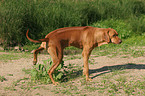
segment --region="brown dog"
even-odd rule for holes
[[[83,49],[83,52],[82,52],[84,67],[83,74],[86,75],[86,79],[87,81],[91,80],[89,77],[89,71],[88,60],[92,50],[94,49],[94,47],[100,46],[104,44],[114,43],[115,44],[119,44],[122,42],[120,38],[119,39],[118,34],[114,29],[108,28],[109,29],[102,28],[98,28],[87,26],[83,27],[71,27],[61,28],[53,31],[48,34],[44,39],[34,40],[28,37],[28,33],[29,31],[28,29],[26,35],[29,40],[36,43],[40,43],[42,42],[41,46],[36,50],[34,52],[34,59],[33,63],[36,64],[37,62],[37,55],[41,50],[46,49],[51,56],[53,61],[53,65],[51,67],[48,72],[49,75],[51,80],[55,85],[59,83],[57,82],[55,82],[52,76],[52,74],[54,71],[58,66],[62,60],[63,56],[63,49],[66,47],[71,46],[75,46],[75,47]]]

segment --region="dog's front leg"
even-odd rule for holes
[[[91,48],[87,46],[85,47],[84,48],[82,53],[84,66],[83,73],[83,75],[86,75],[86,81],[90,81],[91,79],[89,77],[89,69],[88,60],[92,50],[92,48]]]

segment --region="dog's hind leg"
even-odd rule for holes
[[[39,49],[34,50],[34,54],[33,52],[34,56],[33,64],[36,65],[37,61],[37,54],[45,48],[42,47],[37,48]]]
[[[48,74],[53,84],[56,85],[60,83],[54,81],[52,74],[54,71],[59,65],[62,61],[63,56],[62,52],[63,53],[60,47],[52,46],[48,48],[48,52],[50,55],[52,59],[53,63],[51,67],[48,72]]]

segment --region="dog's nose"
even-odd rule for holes
[[[119,43],[122,43],[122,40],[120,38]]]

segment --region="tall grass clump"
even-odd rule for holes
[[[135,35],[145,35],[145,15],[143,15],[139,17],[132,17],[130,20],[131,28]]]
[[[54,30],[58,28],[74,26],[81,26],[92,25],[93,23],[108,20],[120,20],[127,21],[133,30],[133,32],[139,34],[145,32],[144,29],[144,21],[143,23],[145,12],[145,4],[144,0],[82,0],[30,0],[1,0],[0,3],[0,41],[1,39],[0,44],[2,42],[5,45],[14,45],[21,44],[21,45],[29,43],[25,35],[27,29],[29,28],[30,30],[30,37],[34,39],[42,38],[46,37],[44,36],[53,30]]]
[[[4,1],[2,2],[1,0],[0,4],[1,2],[0,9],[0,38],[5,41],[2,43],[7,44],[13,44],[22,42],[22,40],[26,37],[22,36],[24,35],[22,31],[23,28],[24,30],[23,23],[23,16],[25,15],[24,11],[25,11],[26,4],[21,0],[18,1],[20,2]]]

